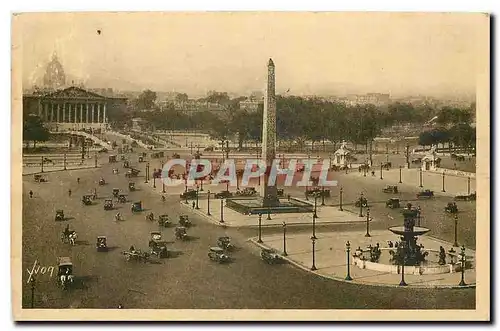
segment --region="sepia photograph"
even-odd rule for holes
[[[12,14],[12,121],[11,190],[12,198],[11,241],[13,319],[17,320],[490,320],[490,17],[487,13],[319,12],[49,12]]]

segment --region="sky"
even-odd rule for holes
[[[20,46],[22,50],[23,86],[27,88],[41,82],[46,65],[55,52],[63,66],[69,80],[82,81],[88,87],[109,87],[120,90],[133,90],[176,91],[201,96],[209,90],[225,91],[242,95],[265,88],[268,58],[272,58],[276,66],[276,89],[278,93],[303,94],[344,95],[350,93],[389,93],[393,96],[414,95],[458,95],[475,93],[477,72],[476,60],[489,55],[478,43],[488,36],[488,17],[482,14],[450,13],[286,13],[282,12],[214,13],[71,13],[21,14],[18,21],[21,35]]]

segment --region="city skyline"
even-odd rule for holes
[[[180,91],[195,96],[205,95],[208,90],[226,91],[233,94],[245,95],[265,87],[265,62],[271,56],[274,60],[281,79],[277,80],[277,92],[298,95],[339,95],[373,93],[387,93],[394,97],[409,95],[449,96],[473,96],[475,92],[476,73],[475,59],[478,55],[475,39],[480,32],[475,23],[482,18],[481,14],[326,13],[272,13],[179,13],[89,14],[85,13],[59,14],[28,16],[29,22],[23,32],[23,83],[25,87],[40,85],[45,67],[55,51],[67,74],[67,82],[82,82],[89,88],[110,87],[116,90],[131,90]],[[301,17],[299,26],[297,14]]]

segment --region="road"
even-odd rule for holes
[[[192,240],[184,242],[174,241],[173,228],[163,230],[164,237],[169,243],[169,248],[175,252],[174,257],[160,260],[153,258],[153,263],[126,262],[121,253],[132,245],[146,250],[150,232],[158,229],[157,225],[146,221],[143,213],[134,215],[129,211],[130,204],[120,205],[116,211],[103,211],[103,198],[111,195],[111,190],[115,187],[126,190],[128,181],[120,164],[107,164],[105,154],[100,161],[104,164],[98,169],[61,172],[47,174],[48,183],[34,183],[31,176],[23,177],[23,307],[30,307],[31,293],[27,272],[36,260],[39,265],[57,267],[55,261],[58,256],[70,256],[74,262],[75,287],[65,292],[56,285],[55,275],[51,278],[48,273],[36,275],[35,290],[35,308],[114,308],[121,303],[126,308],[227,308],[269,308],[324,309],[365,308],[398,309],[475,308],[475,290],[417,290],[360,286],[321,278],[288,265],[269,266],[260,260],[258,250],[246,240],[256,234],[255,229],[226,229],[215,226],[194,215],[189,215],[195,226],[187,231]],[[140,177],[135,180],[138,190],[129,194],[129,200],[142,200],[145,208],[156,215],[167,213],[174,221],[184,211],[178,205],[179,198],[171,195],[164,204],[157,194],[149,191]],[[221,235],[230,235],[238,248],[232,255],[234,262],[220,266],[207,258],[207,251]],[[60,242],[59,236],[67,223],[80,234],[75,247]],[[81,196],[94,188],[98,188],[98,200],[94,206],[82,206]],[[97,235],[107,235],[110,252],[96,253],[95,242]],[[70,220],[63,222],[54,222],[55,209],[63,209]],[[432,230],[444,234],[449,233],[449,227],[436,220]],[[115,223],[112,216],[118,211],[125,217],[123,222]],[[102,175],[109,183],[103,187],[98,187],[97,182]],[[329,226],[318,230],[342,229],[342,226]],[[121,174],[112,175],[112,167],[119,167]],[[292,228],[288,231],[310,231],[303,228]],[[29,199],[28,190],[34,190],[34,197]],[[68,189],[72,189],[72,196],[68,197]],[[271,232],[280,230],[265,229]],[[76,177],[81,179],[77,185]]]

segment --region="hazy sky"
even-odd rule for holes
[[[88,13],[60,14],[23,14],[22,21],[23,83],[28,87],[41,80],[47,63],[55,50],[70,79],[81,80],[89,87],[111,87],[117,89],[141,89],[148,88],[159,91],[180,91],[195,95],[201,95],[212,89],[243,94],[265,88],[266,64],[271,56],[276,64],[277,92],[289,90],[291,94],[336,94],[370,92],[390,93],[394,95],[409,94],[474,93],[476,82],[476,59],[480,53],[476,42],[480,37],[484,38],[487,17],[481,14],[299,13],[132,13],[108,13],[102,14]]]

